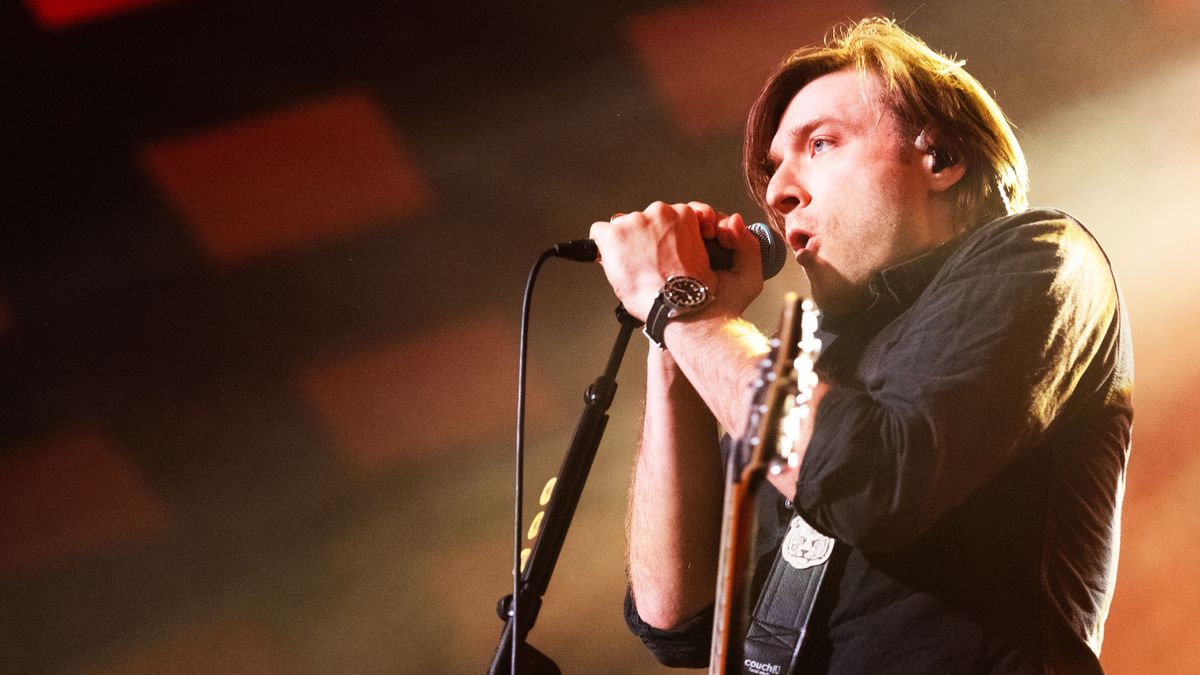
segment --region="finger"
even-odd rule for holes
[[[611,225],[611,221],[596,221],[589,227],[589,238],[598,243],[595,262],[603,264],[602,256],[599,250],[600,242]]]
[[[798,476],[799,472],[798,468],[787,467],[778,473],[767,472],[767,480],[778,490],[781,495],[788,499],[794,499],[797,487]]]
[[[716,237],[718,241],[724,248],[731,249],[736,249],[736,233],[739,226],[744,228],[744,223],[740,214],[735,213],[731,216],[724,217],[719,221],[716,233]]]
[[[749,272],[753,269],[753,274],[757,279],[761,279],[762,259],[760,241],[748,227],[740,214],[735,214],[729,219],[730,229],[733,236],[732,247],[735,252],[734,259],[737,266],[742,267]]]
[[[761,267],[761,245],[757,237],[751,232],[740,214],[733,214],[724,224],[722,229],[728,239],[721,244],[735,251],[734,257],[735,265],[739,267]]]
[[[696,201],[691,201],[686,204],[696,215],[700,226],[700,231],[702,238],[711,239],[716,236],[718,222],[722,216],[711,205]]]
[[[760,244],[758,239],[749,229],[741,215],[735,213],[727,220],[732,238],[732,247],[736,250],[743,250],[757,254],[759,250]]]
[[[644,210],[644,214],[648,217],[656,219],[661,219],[675,213],[671,206],[661,201],[656,201],[648,205]]]
[[[606,235],[611,231],[612,225],[611,221],[596,221],[590,226],[588,238],[592,239],[599,245],[606,239]]]
[[[694,224],[698,228],[698,216],[687,204],[681,203],[675,203],[670,207],[684,224]]]

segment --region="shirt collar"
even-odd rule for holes
[[[880,270],[871,276],[868,287],[870,298],[864,310],[846,316],[822,315],[822,327],[834,333],[846,332],[863,324],[876,325],[875,319],[883,318],[880,313],[888,316],[888,320],[897,313],[912,305],[933,279],[944,263],[959,246],[964,238],[958,237],[918,256]]]
[[[901,308],[912,305],[929,284],[948,258],[958,248],[962,238],[956,238],[920,255],[882,270],[874,275],[870,282],[872,295],[886,295]]]

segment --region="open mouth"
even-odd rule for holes
[[[806,249],[812,237],[811,233],[795,230],[788,234],[788,242],[792,249],[797,254]]]

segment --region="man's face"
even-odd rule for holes
[[[844,70],[818,77],[800,90],[785,109],[768,155],[775,168],[766,192],[767,203],[784,221],[787,240],[809,278],[816,303],[829,313],[842,314],[860,309],[867,298],[867,286],[871,273],[919,254],[953,237],[953,230],[943,211],[934,207],[935,193],[931,190],[929,160],[881,100],[882,86],[873,74],[861,78],[855,70]]]

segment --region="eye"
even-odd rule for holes
[[[827,138],[813,138],[810,144],[811,148],[813,154],[819,154],[825,152],[834,146],[831,140]]]

